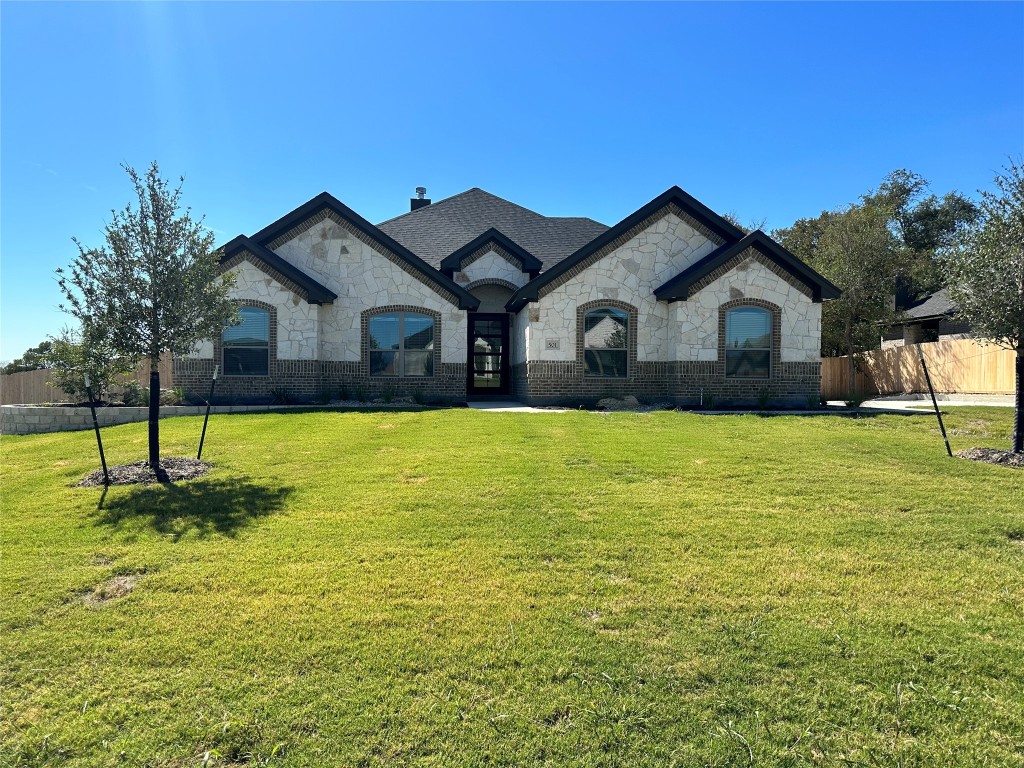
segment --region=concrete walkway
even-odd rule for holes
[[[539,408],[527,406],[515,401],[469,401],[466,406],[473,409],[492,412],[510,412],[533,413],[552,413],[565,412],[572,409],[543,408]]]
[[[936,393],[936,399],[940,408],[960,406],[981,406],[1014,407],[1015,399],[1013,395],[981,395]],[[862,403],[860,407],[878,409],[917,410],[924,408],[930,409],[932,405],[930,395],[915,393],[879,397]],[[838,400],[836,404],[842,404]]]

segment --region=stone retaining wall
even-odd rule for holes
[[[85,430],[92,429],[92,419],[89,407],[13,405],[0,407],[0,434],[30,434]],[[101,427],[105,427],[135,422],[142,422],[148,420],[148,407],[109,406],[97,408],[97,419]],[[292,408],[307,410],[318,406],[244,405],[221,405],[211,407],[211,414],[217,414],[256,411],[284,410]],[[206,406],[160,406],[161,419],[179,416],[195,416],[205,414]],[[385,406],[392,410],[423,410],[422,406]],[[364,408],[352,408],[346,410],[361,411],[376,406],[369,406]],[[340,410],[332,406],[320,406],[325,409]]]

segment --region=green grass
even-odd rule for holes
[[[171,487],[111,489],[99,510],[100,490],[70,487],[98,464],[89,432],[2,438],[0,765],[93,766],[280,765],[983,766],[1024,765],[1024,472],[946,458],[934,420],[922,415],[845,418],[566,413],[502,414],[455,410],[418,413],[274,413],[212,417],[204,453],[217,467],[205,478]],[[960,408],[946,412],[954,448],[1009,445],[1012,409]],[[144,458],[146,425],[105,429],[108,461],[123,463]],[[181,417],[163,422],[164,455],[193,455],[202,421]],[[132,593],[97,606],[82,600],[90,589],[124,573],[141,575]]]

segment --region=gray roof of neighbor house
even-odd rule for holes
[[[951,315],[956,312],[957,306],[950,300],[947,289],[943,289],[931,295],[922,301],[904,311],[904,318],[908,320],[920,320]]]
[[[606,225],[586,217],[546,217],[477,188],[473,188],[461,193],[381,223],[377,227],[435,268],[439,268],[443,259],[493,227],[540,260],[546,270],[609,229]]]

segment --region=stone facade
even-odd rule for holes
[[[570,268],[555,273],[517,313],[509,316],[513,396],[531,403],[592,403],[604,397],[629,395],[687,405],[817,404],[820,388],[821,298],[765,247],[760,232],[738,242],[728,228],[683,201],[652,205],[626,220]],[[504,293],[525,287],[531,279],[520,259],[493,240],[462,259],[451,283],[440,273],[395,254],[396,242],[370,238],[364,222],[357,227],[334,210],[323,210],[276,234],[266,247],[338,296],[334,303],[310,304],[302,287],[257,257],[236,256],[226,265],[236,273],[235,298],[271,311],[271,356],[268,376],[224,376],[217,386],[218,399],[240,401],[284,397],[306,401],[345,393],[369,397],[412,395],[435,402],[466,399],[468,312],[460,308],[457,292],[465,288],[484,300],[481,311],[501,312]],[[368,376],[367,321],[375,312],[419,312],[434,319],[434,375],[408,378]],[[760,378],[726,377],[724,344],[725,312],[741,305],[760,307],[772,313],[770,375]],[[627,374],[620,378],[592,376],[585,372],[583,320],[587,310],[614,307],[628,314]],[[218,339],[175,362],[174,379],[194,395],[204,395],[223,352]],[[689,269],[716,264],[675,301],[658,300],[654,290]],[[724,263],[703,261],[716,250]]]

